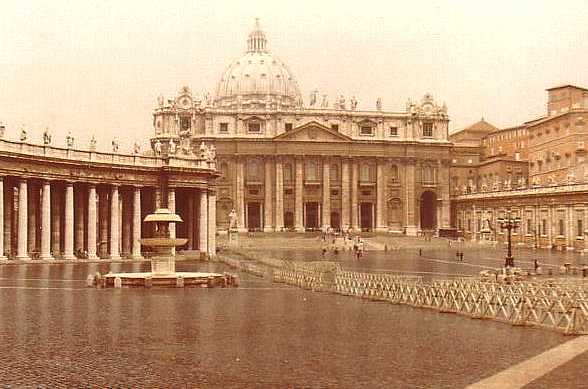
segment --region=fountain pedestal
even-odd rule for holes
[[[151,272],[107,274],[104,278],[103,286],[112,287],[134,286],[139,287],[193,287],[236,286],[235,276],[226,274],[191,272],[175,272],[175,248],[184,245],[188,240],[184,238],[174,238],[170,237],[169,229],[170,223],[182,222],[181,217],[165,209],[159,209],[154,213],[146,216],[143,221],[155,223],[155,237],[139,239],[142,245],[151,248],[152,252],[151,263]]]

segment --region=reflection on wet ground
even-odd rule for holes
[[[0,337],[3,347],[0,357],[0,382],[17,387],[43,384],[49,387],[96,386],[118,385],[125,386],[270,387],[420,387],[457,388],[481,379],[565,341],[561,334],[535,329],[513,327],[499,323],[472,320],[459,316],[297,289],[240,274],[242,287],[235,289],[114,289],[102,290],[85,288],[86,275],[97,272],[148,270],[149,263],[95,264],[43,264],[5,265],[0,268]],[[221,264],[178,262],[179,271],[228,271]],[[409,259],[390,260],[383,252],[375,257],[368,256],[359,264],[349,261],[349,266],[384,267],[391,261],[413,261]],[[422,261],[422,269],[452,271],[451,266]]]

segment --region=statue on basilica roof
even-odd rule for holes
[[[69,131],[67,136],[66,137],[66,145],[68,149],[73,148],[74,146],[74,142],[75,140],[71,132],[72,131]]]
[[[96,151],[96,146],[97,142],[95,137],[93,134],[89,142],[89,150],[93,152],[94,151]]]
[[[323,94],[322,97],[321,108],[328,108],[329,103],[328,100],[328,96],[325,94]]]
[[[378,97],[376,101],[376,107],[377,111],[382,111],[382,98],[380,97]]]
[[[28,137],[27,132],[23,125],[22,127],[21,125],[20,140],[22,142],[26,142],[27,138]]]

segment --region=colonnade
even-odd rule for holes
[[[513,242],[531,247],[548,248],[555,247],[565,249],[584,250],[588,249],[586,242],[588,238],[588,202],[554,202],[542,204],[526,204],[522,200],[520,205],[512,206],[481,204],[461,204],[457,211],[457,226],[466,239],[478,241],[505,241],[504,233],[500,228],[497,218],[505,217],[507,211],[511,212],[512,217],[517,217],[520,221],[518,227],[513,233]]]
[[[161,189],[157,188],[107,183],[76,182],[17,177],[0,177],[0,259],[12,258],[20,260],[57,258],[71,260],[79,257],[90,259],[101,258],[115,260],[123,258],[142,259],[140,239],[142,235],[142,221],[145,215],[164,205],[176,210],[176,192],[174,188],[167,189],[167,204],[162,203]],[[211,191],[186,188],[200,204],[182,216],[187,226],[189,247],[211,255],[215,254],[215,196]]]

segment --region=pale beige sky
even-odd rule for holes
[[[0,17],[0,120],[6,124],[8,137],[16,139],[18,127],[23,123],[31,130],[31,138],[40,140],[43,128],[48,125],[53,131],[55,144],[62,144],[69,129],[84,146],[94,132],[100,147],[106,150],[116,135],[128,149],[135,139],[144,142],[152,133],[151,113],[158,94],[172,95],[185,83],[195,92],[207,90],[213,93],[225,67],[245,51],[247,37],[255,17],[259,17],[268,38],[270,50],[288,64],[296,77],[305,99],[315,87],[332,97],[339,94],[358,97],[361,108],[374,109],[376,98],[382,96],[385,110],[402,111],[408,98],[419,98],[427,92],[448,105],[452,131],[483,118],[499,126],[510,126],[543,114],[546,100],[545,88],[566,82],[588,87],[588,5],[587,1],[380,1],[210,1],[2,1]]]

